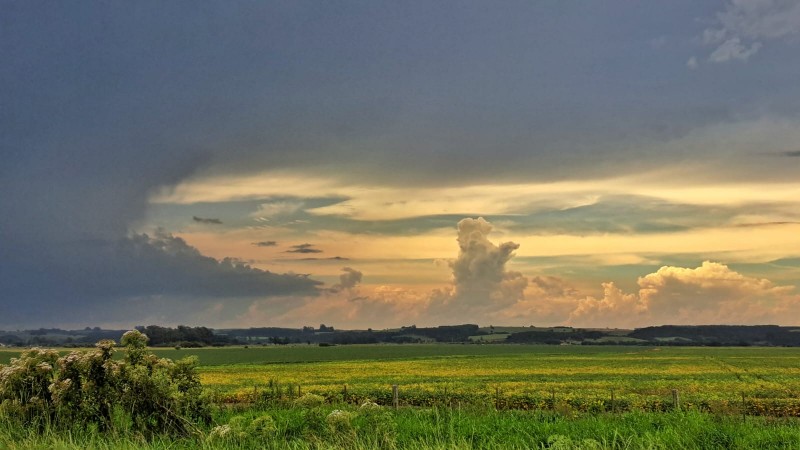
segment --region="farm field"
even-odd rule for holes
[[[212,391],[221,403],[252,403],[260,400],[297,396],[297,392],[321,394],[331,401],[357,402],[369,399],[386,405],[392,402],[391,385],[399,385],[401,405],[417,406],[471,404],[516,409],[574,409],[580,411],[640,410],[662,411],[673,408],[673,390],[678,390],[678,404],[683,408],[717,411],[746,411],[751,414],[800,416],[800,348],[707,347],[477,345],[431,344],[427,345],[390,345],[238,347],[187,349],[152,349],[158,356],[176,359],[193,354],[200,360],[200,377],[204,386]],[[6,363],[15,352],[4,351],[0,353],[0,363]]]
[[[215,349],[193,351],[201,360],[201,381],[227,402],[252,402],[262,398],[296,395],[297,390],[320,394],[331,400],[359,401],[369,399],[386,404],[392,403],[390,385],[399,384],[401,404],[416,406],[443,404],[482,404],[515,409],[574,409],[582,411],[641,410],[661,411],[673,408],[673,390],[677,390],[680,407],[712,411],[746,410],[751,414],[800,416],[800,348],[723,348],[637,347],[470,345],[410,345],[403,346],[293,347],[289,348]]]
[[[590,448],[796,448],[800,443],[800,348],[754,348],[484,345],[433,345],[295,346],[182,349],[150,349],[159,356],[173,359],[193,355],[200,359],[199,376],[204,387],[210,390],[217,406],[211,424],[202,426],[191,436],[155,436],[144,441],[122,430],[108,435],[95,430],[39,431],[0,423],[0,449],[53,448],[375,448],[435,448],[462,449],[540,448],[567,449]],[[392,384],[399,385],[399,409],[392,409]],[[7,350],[0,353],[3,364],[19,352]],[[375,410],[361,407],[370,400],[385,407]],[[672,389],[679,390],[679,408],[673,405]],[[269,428],[254,428],[254,423],[269,423]],[[220,430],[234,430],[223,436]]]

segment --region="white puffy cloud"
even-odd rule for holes
[[[742,44],[738,37],[726,40],[713,51],[709,56],[709,61],[714,62],[725,62],[733,59],[737,59],[742,61],[746,61],[760,49],[762,45],[760,42],[753,43],[748,47]]]
[[[724,9],[716,14],[715,26],[705,29],[703,33],[703,42],[707,45],[712,45],[716,47],[709,57],[709,61],[719,63],[736,59],[742,61],[746,61],[762,47],[762,41],[784,38],[800,32],[800,3],[796,0],[731,0],[725,3]]]
[[[787,323],[796,321],[797,317],[792,314],[791,306],[800,304],[798,296],[793,294],[794,286],[776,286],[769,280],[745,276],[722,264],[707,261],[695,269],[666,266],[639,279],[639,296],[650,314],[661,322],[684,324],[717,323],[751,324],[760,323]]]
[[[433,294],[434,306],[466,308],[478,311],[493,311],[523,299],[528,280],[521,273],[507,270],[506,265],[514,255],[514,251],[519,248],[519,244],[507,242],[496,245],[487,238],[493,226],[483,218],[465,218],[458,222],[458,235],[459,253],[456,259],[450,262],[453,273],[453,289],[441,290]]]
[[[798,320],[797,309],[800,304],[800,297],[795,292],[794,286],[776,286],[769,280],[746,276],[733,270],[723,264],[707,261],[697,268],[665,266],[655,272],[638,278],[639,291],[635,294],[626,294],[612,283],[603,283],[604,293],[602,298],[587,297],[577,301],[575,309],[570,313],[569,320],[573,324],[600,326],[639,326],[663,324],[795,324]]]
[[[464,296],[469,296],[474,293],[481,295],[490,291],[501,283],[506,277],[505,265],[513,256],[513,251],[519,248],[519,244],[508,242],[503,243],[498,246],[489,241],[488,236],[492,229],[492,225],[483,218],[474,219],[466,218],[458,222],[458,240],[460,252],[457,259],[451,262],[457,294]]]
[[[584,326],[633,327],[643,325],[643,319],[647,320],[649,315],[645,305],[636,294],[626,294],[612,282],[602,283],[603,291],[603,297],[599,299],[590,296],[578,301],[575,308],[569,315],[569,323]]]

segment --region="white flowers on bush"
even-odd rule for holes
[[[345,430],[350,428],[350,424],[352,416],[349,412],[336,409],[327,415],[326,420],[327,423],[334,431],[339,430]]]
[[[251,439],[268,439],[274,436],[278,432],[274,419],[269,415],[263,415],[253,419],[243,416],[235,416],[231,418],[227,424],[222,425],[212,428],[207,437],[207,441],[215,441],[242,442]]]
[[[359,410],[364,411],[380,410],[381,406],[371,401],[367,401],[360,405]]]
[[[224,439],[232,434],[232,429],[229,425],[225,424],[225,425],[216,426],[210,431],[209,435],[209,439],[213,440],[216,439]]]
[[[248,427],[248,430],[252,435],[262,437],[268,437],[274,435],[277,431],[277,427],[274,420],[271,416],[267,415],[263,415],[252,420]]]
[[[53,350],[32,349],[21,353],[20,358],[13,358],[8,366],[0,366],[0,420],[11,419],[24,423],[45,418],[55,427],[70,426],[76,423],[106,427],[112,420],[115,409],[124,413],[137,431],[187,433],[186,420],[174,420],[180,418],[210,422],[210,405],[203,394],[195,368],[197,363],[184,360],[174,363],[167,360],[159,360],[145,350],[146,336],[137,331],[124,334],[131,345],[126,350],[126,358],[122,360],[113,358],[114,342],[108,339],[98,342],[94,351],[74,351],[64,356]]]

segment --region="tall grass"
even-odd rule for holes
[[[489,409],[412,408],[386,409],[364,413],[353,407],[325,405],[321,407],[286,407],[270,409],[219,410],[215,416],[215,425],[246,423],[254,418],[270,415],[276,428],[268,434],[235,433],[220,439],[213,439],[213,425],[192,436],[177,438],[156,435],[148,439],[126,430],[113,430],[102,433],[95,429],[59,431],[46,428],[42,431],[13,425],[9,421],[0,422],[0,449],[16,450],[45,448],[54,449],[248,449],[252,448],[283,449],[618,449],[800,449],[800,422],[796,419],[785,419],[750,417],[719,416],[697,412],[586,414],[571,418],[554,412],[496,411]],[[325,419],[336,407],[345,410],[352,419],[336,426]]]

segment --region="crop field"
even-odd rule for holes
[[[69,448],[232,448],[473,449],[540,448],[544,449],[797,448],[800,444],[800,348],[750,348],[492,345],[410,345],[229,347],[192,349],[152,349],[160,357],[175,359],[191,355],[199,358],[198,376],[215,404],[212,423],[198,424],[191,434],[158,434],[145,439],[129,430],[130,422],[114,421],[112,433],[78,427],[67,432],[55,426],[31,427],[0,419],[0,449]],[[0,364],[20,354],[18,350],[0,351]],[[392,384],[399,387],[398,409],[393,408]],[[127,357],[123,350],[116,357]]]
[[[192,353],[200,358],[202,383],[215,392],[221,402],[250,403],[269,398],[289,397],[308,392],[320,394],[332,401],[358,402],[368,399],[385,404],[392,403],[391,385],[399,385],[399,404],[412,406],[449,405],[485,405],[503,409],[561,409],[581,411],[643,410],[661,411],[675,408],[673,390],[677,391],[679,405],[682,409],[781,416],[800,416],[800,348],[631,347],[475,345],[368,345],[327,347],[306,346],[180,350],[158,350],[159,355],[174,357]]]
[[[369,400],[388,405],[393,401],[391,385],[399,385],[399,405],[418,406],[447,405],[489,406],[497,409],[556,410],[588,412],[641,410],[646,411],[667,411],[675,408],[675,389],[679,408],[722,413],[781,416],[800,416],[800,348],[758,348],[579,346],[471,345],[431,345],[295,346],[203,348],[199,349],[154,349],[156,355],[175,359],[193,354],[200,360],[200,379],[220,403],[255,403],[265,400],[289,400],[304,393],[318,393],[332,402],[343,401],[353,403]],[[15,351],[2,351],[0,363],[7,363]]]

